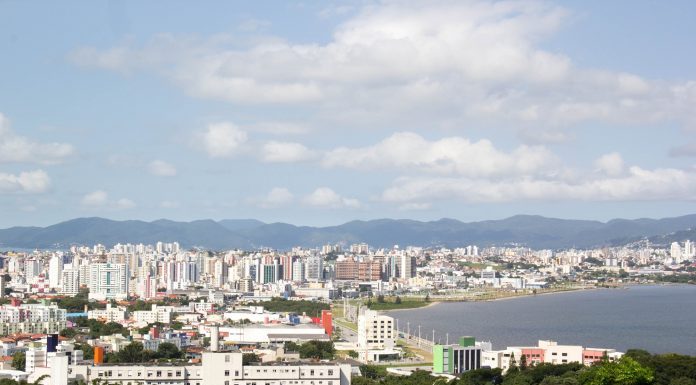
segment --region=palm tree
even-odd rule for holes
[[[41,382],[46,378],[50,378],[50,375],[46,374],[39,376],[36,380],[32,382],[32,385],[41,385]]]

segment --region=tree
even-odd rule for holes
[[[59,334],[60,336],[68,338],[74,338],[76,334],[77,336],[77,331],[73,328],[68,328],[61,330]]]
[[[347,353],[348,356],[355,359],[359,357],[359,353],[354,350],[349,350]]]
[[[581,373],[580,381],[582,385],[649,385],[653,382],[654,378],[652,370],[643,366],[630,357],[623,356],[621,360],[614,362],[606,362],[596,365]]]
[[[25,371],[26,365],[26,356],[24,352],[18,352],[13,355],[12,362],[12,367],[16,369],[16,370]]]
[[[261,361],[259,357],[259,356],[254,353],[244,353],[242,357],[243,361],[243,365],[247,365],[251,363],[259,362]]]
[[[520,370],[524,371],[525,370],[526,370],[528,365],[527,360],[527,358],[525,354],[522,354],[520,358]]]
[[[159,344],[156,357],[160,358],[173,359],[183,358],[183,352],[179,350],[179,349],[175,344],[168,342],[164,342]]]
[[[385,302],[385,298],[384,295],[380,294],[377,297],[377,303],[383,303]]]
[[[430,302],[430,298],[429,293],[427,294],[426,295],[424,299],[425,302]]]
[[[335,349],[332,341],[320,341],[313,340],[303,343],[299,348],[300,358],[328,359],[333,359],[335,354]]]
[[[401,298],[399,297],[401,296],[397,296],[395,300],[395,304],[401,304],[402,302]]]
[[[386,368],[381,366],[371,365],[361,365],[359,368],[361,375],[366,378],[373,379],[379,379],[384,377],[387,375]]]
[[[143,362],[143,354],[144,348],[141,342],[132,342],[118,351],[117,356],[118,362],[127,363],[136,363]]]
[[[32,382],[32,385],[41,385],[42,381],[46,378],[48,378],[51,376],[47,374],[45,374],[40,376],[36,379],[36,380]]]

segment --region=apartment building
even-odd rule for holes
[[[22,304],[18,306],[8,305],[0,305],[0,335],[10,335],[20,333],[32,334],[41,333],[57,333],[66,327],[66,310],[58,308],[56,304],[47,305],[41,304]]]
[[[125,299],[128,295],[128,287],[129,277],[127,264],[123,263],[94,263],[89,266],[89,298],[97,300],[116,299]]]

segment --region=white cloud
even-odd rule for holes
[[[15,193],[41,193],[47,191],[50,186],[50,179],[47,173],[42,170],[30,171],[22,172],[18,175],[0,172],[0,193]]]
[[[9,120],[0,112],[0,163],[34,163],[47,165],[61,163],[74,154],[74,149],[72,145],[64,143],[40,143],[14,133],[11,129]]]
[[[250,199],[250,202],[262,208],[274,208],[286,205],[290,203],[294,200],[294,196],[287,188],[281,187],[275,187],[269,191],[266,195],[260,198],[254,198]]]
[[[619,153],[613,152],[602,156],[595,161],[595,165],[599,171],[604,173],[609,176],[617,176],[623,173],[624,169],[624,163],[623,159]]]
[[[410,203],[406,203],[399,206],[398,209],[404,211],[410,211],[427,210],[431,208],[432,204],[428,202],[429,203],[421,203],[414,202]]]
[[[177,176],[177,169],[171,164],[161,160],[155,160],[150,162],[148,166],[148,171],[152,174],[158,176]]]
[[[115,210],[133,209],[136,205],[132,200],[125,198],[115,199],[117,200],[111,200],[108,193],[103,190],[96,190],[83,196],[81,203],[84,206],[90,208],[101,208]]]
[[[276,135],[296,135],[305,134],[310,131],[309,127],[303,124],[293,122],[271,121],[269,122],[262,122],[251,125],[245,127],[253,130],[268,133]]]
[[[118,209],[130,209],[135,207],[136,205],[132,200],[125,198],[120,198],[122,199],[118,199],[115,203],[115,207]]]
[[[402,204],[427,200],[452,200],[466,202],[482,202],[541,201],[619,201],[692,200],[696,199],[696,173],[675,169],[662,169],[646,170],[635,166],[629,168],[624,176],[605,176],[598,178],[587,177],[576,180],[538,179],[530,177],[506,179],[498,181],[482,179],[454,178],[405,177],[397,179],[392,185],[384,191],[381,198],[385,201]]]
[[[362,7],[335,29],[331,40],[325,43],[294,44],[281,39],[258,39],[242,44],[237,40],[217,36],[207,40],[160,34],[140,48],[131,41],[104,51],[85,47],[73,53],[74,63],[123,72],[145,69],[163,74],[194,96],[238,103],[312,103],[312,109],[325,118],[352,122],[363,120],[372,123],[385,118],[391,121],[425,123],[438,126],[471,121],[472,117],[527,124],[559,127],[580,122],[597,120],[638,124],[676,119],[695,124],[696,82],[674,83],[651,81],[626,72],[578,67],[569,57],[541,48],[543,40],[557,32],[567,18],[568,11],[549,2],[489,1],[442,1],[438,2],[387,2]]]
[[[98,190],[87,194],[82,198],[82,204],[86,206],[101,206],[105,205],[108,201],[108,194],[102,190]]]
[[[166,200],[159,203],[161,204],[159,205],[161,208],[170,209],[175,209],[180,207],[181,206],[179,202],[175,201]]]
[[[240,146],[244,144],[247,140],[247,133],[231,123],[223,122],[209,125],[206,131],[201,134],[202,146],[209,156],[215,158],[232,156],[238,151]]]
[[[328,187],[319,187],[310,194],[305,197],[303,201],[307,205],[315,207],[326,208],[359,208],[362,206],[359,200],[352,198],[343,197]]]
[[[271,141],[264,144],[262,148],[262,159],[264,162],[275,163],[289,163],[307,161],[315,158],[316,154],[311,150],[302,144],[293,142],[285,142]]]
[[[342,167],[366,169],[385,168],[393,167],[405,169],[414,169],[441,174],[454,174],[472,177],[492,177],[504,175],[527,175],[540,173],[546,171],[554,164],[555,157],[546,148],[539,146],[521,146],[509,153],[497,150],[489,140],[481,140],[474,142],[462,137],[451,137],[429,142],[418,134],[405,132],[406,133],[396,133],[375,145],[361,148],[338,148],[326,154],[322,163],[327,167]]]

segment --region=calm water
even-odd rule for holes
[[[404,330],[409,321],[411,333],[416,334],[420,324],[422,336],[432,338],[432,329],[436,329],[436,338],[444,342],[448,332],[450,343],[456,342],[456,336],[467,335],[475,336],[478,340],[491,341],[496,349],[508,346],[521,346],[535,345],[539,339],[551,339],[563,344],[613,348],[622,351],[631,348],[642,348],[654,353],[674,352],[696,356],[696,285],[675,285],[671,286],[636,286],[624,289],[603,289],[535,296],[488,302],[467,302],[438,304],[425,308],[390,312],[389,314],[399,320],[399,328]]]

